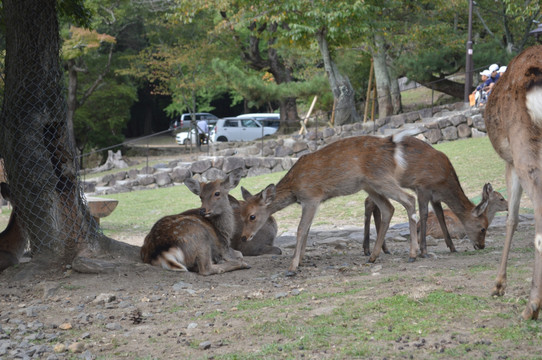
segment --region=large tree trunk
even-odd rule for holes
[[[386,62],[386,53],[384,40],[382,36],[375,33],[374,38],[375,49],[373,52],[374,72],[377,91],[377,97],[379,114],[379,118],[387,117],[393,114],[393,108],[390,87],[390,79]]]
[[[82,196],[78,179],[75,146],[67,125],[67,108],[59,56],[60,43],[56,10],[57,0],[3,0],[6,33],[5,92],[0,123],[2,140],[0,145],[13,200],[17,208],[19,220],[29,241],[36,253],[34,260],[50,268],[54,264],[73,263],[75,269],[96,271],[112,268],[99,261],[87,261],[91,257],[122,249],[124,255],[134,259],[135,249],[123,245],[100,234],[98,225],[92,218]]]
[[[316,33],[317,42],[323,59],[324,65],[336,104],[335,109],[335,125],[339,125],[356,122],[360,120],[355,107],[355,92],[347,76],[341,74],[331,57],[328,46],[325,29]]]

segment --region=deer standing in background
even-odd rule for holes
[[[514,58],[508,66],[506,71],[497,82],[489,96],[484,115],[488,135],[495,150],[506,163],[506,176],[509,207],[507,222],[506,238],[493,295],[503,296],[506,288],[506,273],[507,261],[513,235],[518,225],[519,207],[522,193],[524,189],[532,202],[534,208],[535,228],[535,260],[529,301],[522,314],[523,319],[537,319],[542,303],[542,46],[534,46],[525,50]]]
[[[22,234],[18,219],[17,211],[14,205],[7,226],[0,235],[0,272],[11,266],[18,264],[20,259],[23,255],[26,247],[26,242]],[[2,197],[11,202],[10,198],[11,194],[7,183],[2,182],[0,185],[0,189]]]
[[[366,197],[365,204],[365,216],[364,239],[364,251],[365,255],[370,255],[369,247],[370,235],[370,216],[374,213],[375,224],[378,228],[379,217],[379,213],[378,209],[370,199]],[[488,228],[492,222],[497,212],[502,211],[507,211],[508,207],[508,203],[504,197],[498,192],[494,191],[490,191],[487,209]],[[459,218],[448,208],[443,210],[446,226],[451,238],[461,239],[467,235],[463,226]],[[426,234],[438,239],[445,237],[435,212],[429,212],[427,217]],[[385,241],[382,248],[384,252],[389,253]],[[420,223],[418,223],[418,239],[421,239],[420,230]]]
[[[180,214],[163,217],[154,225],[144,241],[141,251],[142,261],[170,270],[179,271],[195,271],[202,275],[211,275],[241,269],[251,268],[242,259],[242,254],[230,247],[230,241],[235,229],[234,213],[229,201],[228,192],[237,186],[241,178],[241,171],[234,171],[224,180],[216,180],[213,196],[214,205],[212,210],[204,208],[188,210]],[[185,184],[194,192],[201,193],[202,189],[200,183],[193,179],[186,179]]]
[[[396,143],[401,150],[405,170],[400,172],[396,173],[396,179],[402,187],[414,190],[417,196],[420,214],[420,223],[419,236],[421,254],[423,257],[427,256],[426,236],[426,229],[428,214],[428,205],[430,201],[443,233],[446,244],[452,253],[456,251],[445,223],[444,214],[441,202],[446,203],[462,224],[467,235],[473,244],[475,249],[483,249],[485,245],[485,239],[488,222],[486,213],[489,200],[494,192],[490,184],[486,184],[483,189],[481,202],[477,205],[473,204],[464,193],[456,173],[448,157],[444,154],[423,141],[411,136],[406,136]],[[371,214],[366,207],[365,218],[365,228],[370,222]],[[369,250],[369,236],[364,239],[364,250],[366,254]],[[374,208],[369,199],[365,202],[370,204],[369,209]]]
[[[358,136],[336,141],[317,151],[302,156],[279,182],[276,186],[272,184],[256,195],[252,195],[242,188],[242,192],[245,202],[241,207],[241,212],[244,223],[243,237],[250,241],[270,215],[294,203],[299,203],[303,209],[297,232],[297,240],[294,255],[287,275],[293,275],[297,268],[304,254],[309,230],[320,203],[334,197],[354,194],[361,190],[367,191],[380,209],[382,216],[377,240],[369,261],[374,262],[378,256],[394,210],[389,198],[399,202],[404,206],[408,214],[411,237],[409,261],[414,261],[417,255],[418,247],[416,229],[417,218],[414,197],[403,190],[396,179],[396,173],[405,171],[401,148],[397,144],[401,138],[400,134],[390,137]]]

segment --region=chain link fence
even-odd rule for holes
[[[61,256],[77,249],[82,242],[97,244],[95,237],[100,235],[99,227],[89,210],[80,185],[74,142],[67,119],[67,103],[65,99],[64,77],[58,54],[58,35],[55,1],[22,1],[10,1],[5,7],[7,53],[5,57],[5,68],[2,72],[5,85],[0,120],[0,152],[4,166],[4,180],[8,182],[13,213],[24,235],[0,239],[2,248],[9,248],[9,242],[28,241],[32,252],[36,254],[48,250]],[[17,46],[9,45],[10,38],[17,39]]]

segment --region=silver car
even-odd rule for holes
[[[216,125],[210,133],[210,139],[214,142],[243,141],[250,141],[258,139],[265,136],[273,135],[277,130],[277,128],[264,126],[257,120],[253,119],[229,118],[225,118],[217,121]]]

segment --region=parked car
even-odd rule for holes
[[[236,117],[239,118],[244,119],[249,118],[254,119],[258,121],[265,126],[277,128],[278,129],[280,125],[280,114],[276,113],[251,113],[247,114],[243,114]]]
[[[174,136],[179,130],[189,128],[191,124],[191,113],[185,113],[176,119],[171,121],[170,124],[169,129]],[[209,125],[214,125],[219,118],[210,113],[195,113],[196,122],[202,119],[205,119]]]
[[[250,141],[255,140],[264,136],[268,136],[274,134],[277,130],[276,128],[264,126],[257,120],[253,119],[231,118],[224,118],[217,121],[216,125],[210,133],[210,139],[214,142],[243,141]]]

